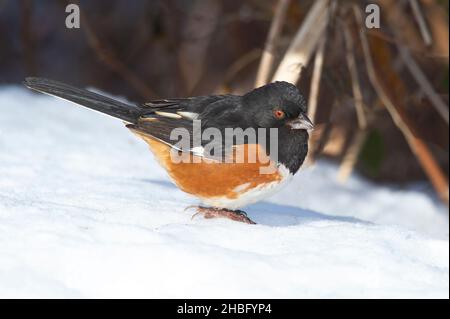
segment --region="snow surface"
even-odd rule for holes
[[[346,186],[335,182],[336,168],[332,163],[322,162],[297,174],[293,182],[281,192],[268,200],[248,207],[246,211],[259,225],[248,225],[221,219],[207,220],[199,217],[191,219],[193,211],[184,211],[185,207],[198,203],[196,199],[179,191],[168,179],[165,173],[156,163],[144,142],[128,132],[119,121],[48,96],[34,94],[20,87],[0,87],[0,297],[154,297],[159,298],[266,297],[270,298],[417,297],[449,298],[449,227],[447,210],[420,184],[403,189],[374,185],[354,175]]]

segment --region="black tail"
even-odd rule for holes
[[[47,79],[41,78],[28,77],[24,82],[24,85],[31,89],[67,100],[120,119],[130,123],[135,123],[142,113],[142,109],[135,105],[124,103],[90,91],[76,88],[72,86],[59,82]]]

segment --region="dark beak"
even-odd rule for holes
[[[310,131],[314,129],[314,126],[311,120],[308,118],[306,114],[301,113],[296,119],[288,121],[287,124],[289,126],[293,129],[296,130],[300,129]]]

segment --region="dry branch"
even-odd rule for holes
[[[296,84],[301,75],[302,69],[308,64],[309,60],[317,46],[318,43],[323,34],[327,24],[329,1],[327,0],[317,0],[314,3],[298,31],[282,60],[272,80],[273,81],[285,81]]]
[[[409,0],[413,13],[418,25],[423,39],[426,46],[430,46],[433,42],[432,37],[426,22],[425,19],[424,15],[422,13],[418,0]]]
[[[367,130],[358,130],[354,135],[350,145],[347,150],[345,154],[339,169],[338,174],[338,181],[342,183],[346,182],[353,171],[355,166],[357,163],[362,147],[363,147],[367,137]]]
[[[449,52],[449,23],[447,10],[443,10],[442,5],[433,1],[428,0],[423,2],[425,8],[424,12],[426,15],[430,30],[434,39],[433,46],[431,49],[433,55],[443,57],[446,59],[448,66]]]
[[[367,110],[364,103],[357,67],[354,49],[354,44],[352,35],[348,25],[343,22],[343,28],[346,51],[346,60],[352,84],[353,99],[356,111],[358,122],[358,129],[352,141],[350,146],[347,150],[342,161],[338,174],[338,180],[341,182],[345,182],[351,174],[354,169],[367,136],[367,132],[368,122],[366,114]]]
[[[410,72],[418,84],[424,92],[428,97],[432,104],[448,125],[449,123],[449,106],[444,102],[439,94],[435,90],[425,74],[417,63],[412,56],[409,50],[405,47],[401,45],[397,46],[401,56]]]
[[[271,72],[274,59],[274,54],[276,43],[281,32],[282,28],[285,18],[287,10],[289,6],[290,0],[279,0],[277,4],[274,16],[272,21],[262,57],[260,63],[255,83],[255,87],[259,87],[265,85],[269,78]]]
[[[359,78],[354,50],[354,46],[353,39],[352,35],[347,24],[343,25],[344,36],[346,48],[346,59],[349,72],[352,84],[352,89],[355,107],[357,115],[359,129],[364,130],[367,128],[368,123],[366,115],[366,109],[365,107]]]
[[[324,32],[324,35],[320,40],[317,51],[315,57],[314,65],[314,69],[311,82],[310,93],[308,103],[308,116],[315,124],[316,113],[318,104],[320,88],[320,80],[321,80],[324,61],[324,53],[326,45],[326,35]],[[315,162],[314,153],[312,151],[308,153],[306,161],[305,161],[307,165],[311,165]],[[313,150],[314,146],[311,139],[310,142],[309,148]]]
[[[324,61],[324,53],[326,45],[326,34],[324,34],[320,40],[317,51],[315,57],[314,65],[314,69],[311,82],[310,92],[308,104],[308,117],[315,123],[315,117],[317,109],[320,89],[320,80],[321,80]]]

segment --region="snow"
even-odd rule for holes
[[[419,184],[404,188],[376,185],[354,175],[346,185],[335,182],[336,165],[321,161],[311,168],[304,168],[285,189],[270,199],[248,207],[246,211],[259,225],[248,225],[221,219],[207,220],[200,217],[190,219],[194,212],[184,208],[199,202],[178,190],[168,179],[165,173],[156,163],[144,142],[128,132],[119,121],[48,96],[34,94],[21,87],[0,86],[0,297],[55,297],[60,298],[77,297],[230,298],[342,298],[351,297],[374,298],[449,298],[449,235],[448,213],[425,186]]]

